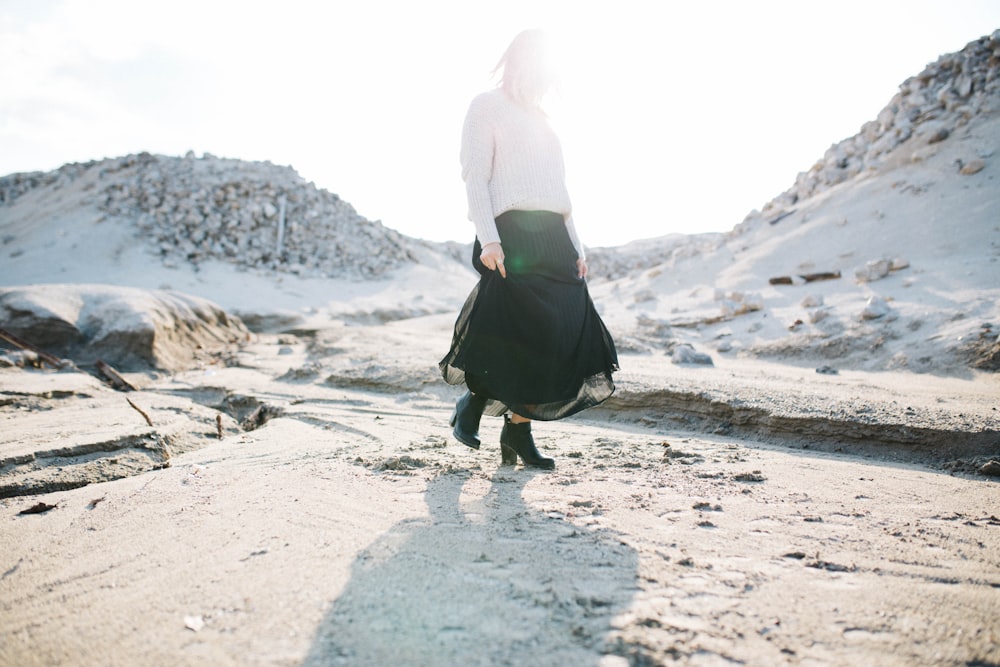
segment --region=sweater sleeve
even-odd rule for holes
[[[462,177],[465,183],[468,202],[468,217],[474,224],[477,236],[482,246],[494,242],[500,243],[500,237],[496,227],[489,186],[493,168],[495,136],[487,102],[481,97],[474,99],[467,113],[462,134],[460,157],[462,168]]]

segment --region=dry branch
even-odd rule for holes
[[[0,328],[0,339],[1,339],[21,349],[35,353],[42,361],[57,369],[62,368],[65,364],[62,360],[54,356],[19,338],[10,332]]]
[[[114,388],[127,391],[137,391],[137,388],[130,383],[125,379],[112,367],[101,360],[97,360],[95,365],[98,372],[107,379],[108,379]]]
[[[133,402],[128,398],[126,398],[128,404],[142,416],[150,427],[154,426],[148,414],[140,408]]]
[[[799,275],[806,283],[827,280],[832,280],[841,278],[841,271],[834,271],[832,272],[824,272]]]

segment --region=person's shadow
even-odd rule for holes
[[[304,665],[597,665],[604,653],[616,653],[610,640],[612,619],[628,607],[637,588],[637,554],[612,532],[581,527],[524,504],[521,490],[534,474],[527,469],[496,471],[486,496],[463,505],[459,500],[470,474],[464,471],[441,474],[427,484],[426,496],[430,517],[401,522],[360,554],[352,566],[352,577],[319,626]]]

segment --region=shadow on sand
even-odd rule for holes
[[[598,664],[605,653],[616,654],[621,650],[612,639],[612,619],[628,607],[636,590],[637,554],[612,532],[584,528],[525,504],[521,492],[534,475],[533,471],[506,469],[485,480],[466,471],[442,473],[428,483],[425,497],[431,516],[398,523],[356,558],[348,584],[319,625],[305,665],[572,665],[581,667]],[[463,489],[472,480],[487,488],[484,496],[463,499]]]

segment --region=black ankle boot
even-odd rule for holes
[[[500,440],[503,465],[515,465],[519,455],[525,465],[537,467],[542,469],[551,470],[555,468],[555,461],[551,458],[543,457],[536,448],[531,432],[531,422],[513,423],[506,414]]]
[[[458,441],[474,449],[479,449],[481,444],[478,433],[480,422],[486,403],[486,399],[467,391],[458,401],[449,423],[453,427],[453,435]]]

